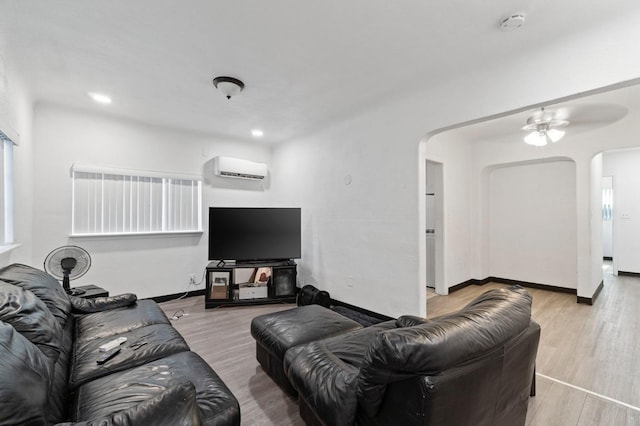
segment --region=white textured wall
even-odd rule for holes
[[[490,276],[576,289],[576,199],[575,164],[571,161],[550,162],[507,166],[494,169],[490,176],[490,233],[489,238]]]
[[[640,191],[640,148],[631,150],[615,151],[606,152],[603,157],[603,174],[607,176],[613,176],[614,188],[614,215],[613,224],[614,234],[613,239],[614,243],[614,261],[619,271],[640,273],[640,199],[638,195]]]
[[[269,206],[269,181],[262,190],[261,183],[215,177],[212,173],[212,158],[218,154],[269,163],[269,150],[265,147],[215,139],[211,137],[155,127],[48,105],[38,105],[35,115],[35,169],[38,175],[35,181],[33,265],[41,265],[49,251],[61,245],[74,244],[87,249],[92,256],[93,263],[89,273],[71,285],[96,284],[105,287],[113,294],[135,292],[140,298],[179,293],[186,290],[189,273],[200,277],[207,262],[208,206]],[[204,175],[203,196],[203,234],[180,236],[145,236],[70,238],[71,226],[71,183],[69,169],[73,163],[144,170],[165,171]],[[203,157],[203,148],[208,155]]]
[[[474,146],[473,141],[453,139],[446,134],[442,134],[426,145],[426,155],[429,160],[433,160],[443,164],[443,190],[441,194],[443,206],[443,222],[437,241],[436,253],[442,253],[442,260],[436,264],[437,271],[442,268],[442,287],[437,284],[436,289],[440,294],[447,294],[449,287],[471,279],[473,264],[473,244],[475,231],[472,227],[472,220],[475,212],[474,195],[476,188],[472,174]]]
[[[271,203],[303,206],[303,257],[300,266],[303,281],[316,283],[341,300],[391,315],[406,313],[425,315],[424,220],[418,207],[424,194],[424,151],[418,147],[424,136],[441,128],[639,77],[640,61],[635,43],[640,37],[639,16],[632,14],[539,47],[530,46],[521,61],[512,57],[429,81],[416,81],[411,93],[401,94],[379,106],[328,128],[274,148],[271,189],[273,196],[237,187],[207,188],[207,203]],[[203,168],[202,145],[217,148],[222,155],[242,156],[260,161],[270,158],[265,150],[214,139],[45,107],[36,110],[34,144],[18,153],[17,232],[28,254],[33,241],[32,264],[39,264],[50,249],[68,242],[70,207],[67,179],[70,162],[102,163],[133,168],[165,168],[192,173]],[[205,239],[182,237],[160,239],[139,239],[87,241],[82,243],[94,254],[94,266],[85,281],[106,285],[114,292],[134,290],[144,296],[181,292],[188,274],[206,263]],[[0,88],[0,97],[9,92],[9,102],[0,99],[0,111],[30,140],[30,106],[15,75],[4,82],[8,87]],[[578,213],[578,295],[590,297],[592,266],[589,245],[591,240],[589,214]],[[590,160],[611,138],[591,144],[593,152],[577,155],[577,210],[589,211]],[[470,234],[472,261],[469,274],[481,273],[488,263],[481,255],[482,239]],[[564,155],[565,142],[548,155]],[[486,222],[486,217],[471,216],[471,224]],[[510,156],[507,148],[506,162],[517,161],[521,155]],[[344,185],[345,175],[352,175],[351,185]],[[590,282],[581,295],[581,280]],[[530,66],[539,63],[554,64],[550,67]],[[471,193],[480,203],[479,190]]]
[[[301,268],[306,281],[315,282],[341,300],[391,315],[404,313],[425,314],[425,242],[423,236],[425,220],[419,206],[425,190],[424,149],[418,147],[424,136],[442,128],[640,77],[640,57],[636,53],[635,41],[640,37],[639,16],[631,14],[622,18],[537,48],[531,45],[521,61],[511,57],[471,70],[461,70],[437,80],[415,84],[412,94],[389,99],[384,104],[316,133],[279,146],[274,151],[274,198],[302,205],[306,213],[304,250]],[[581,213],[577,221],[578,282],[586,282],[584,294],[578,287],[578,294],[587,297],[591,285],[590,226],[588,214]],[[597,151],[578,159],[575,164],[587,164],[580,171],[576,193],[577,207],[583,212],[589,212],[589,176],[590,160]],[[505,162],[517,161],[523,154],[514,155],[506,147]],[[467,242],[477,250],[481,243],[477,236],[469,235]],[[476,259],[470,271],[481,270],[486,263]],[[341,182],[347,173],[355,179],[350,187]],[[539,63],[554,64],[550,67],[530,66]],[[354,278],[353,288],[347,284],[349,275]],[[483,218],[472,218],[472,223],[483,222]],[[548,156],[567,156],[551,151]],[[452,249],[445,241],[445,253]],[[500,159],[493,159],[491,164],[501,163]]]
[[[33,166],[33,141],[32,137],[33,107],[31,99],[22,82],[19,73],[14,69],[1,40],[0,41],[0,126],[8,126],[19,135],[20,143],[14,149],[14,234],[15,240],[20,246],[12,251],[0,254],[0,266],[15,262],[30,263],[32,254],[33,192],[34,171]]]
[[[591,163],[591,168],[590,189],[591,193],[590,200],[590,216],[591,237],[590,246],[591,262],[590,287],[586,287],[584,294],[589,294],[593,295],[600,284],[603,280],[603,272],[602,268],[603,254],[602,209],[603,165],[603,154],[599,153],[592,158]]]

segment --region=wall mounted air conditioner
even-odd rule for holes
[[[262,180],[267,176],[268,170],[267,165],[263,163],[259,163],[247,160],[221,156],[216,156],[214,159],[214,173],[218,176],[249,179]]]

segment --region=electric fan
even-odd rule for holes
[[[70,295],[77,296],[86,292],[81,289],[70,289],[70,280],[82,277],[89,269],[91,265],[91,258],[88,252],[81,247],[69,245],[71,246],[62,246],[55,249],[48,254],[44,263],[44,267],[47,272],[59,280],[62,279],[62,284],[65,291]]]

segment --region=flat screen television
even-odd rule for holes
[[[209,207],[209,227],[208,256],[209,260],[233,260],[241,262],[282,260],[296,259],[301,257],[301,208]]]

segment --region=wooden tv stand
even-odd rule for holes
[[[294,261],[242,263],[223,263],[213,261],[206,266],[205,308],[212,308],[221,306],[265,304],[272,303],[291,303],[295,302],[297,290],[296,280],[297,276],[297,266]]]

